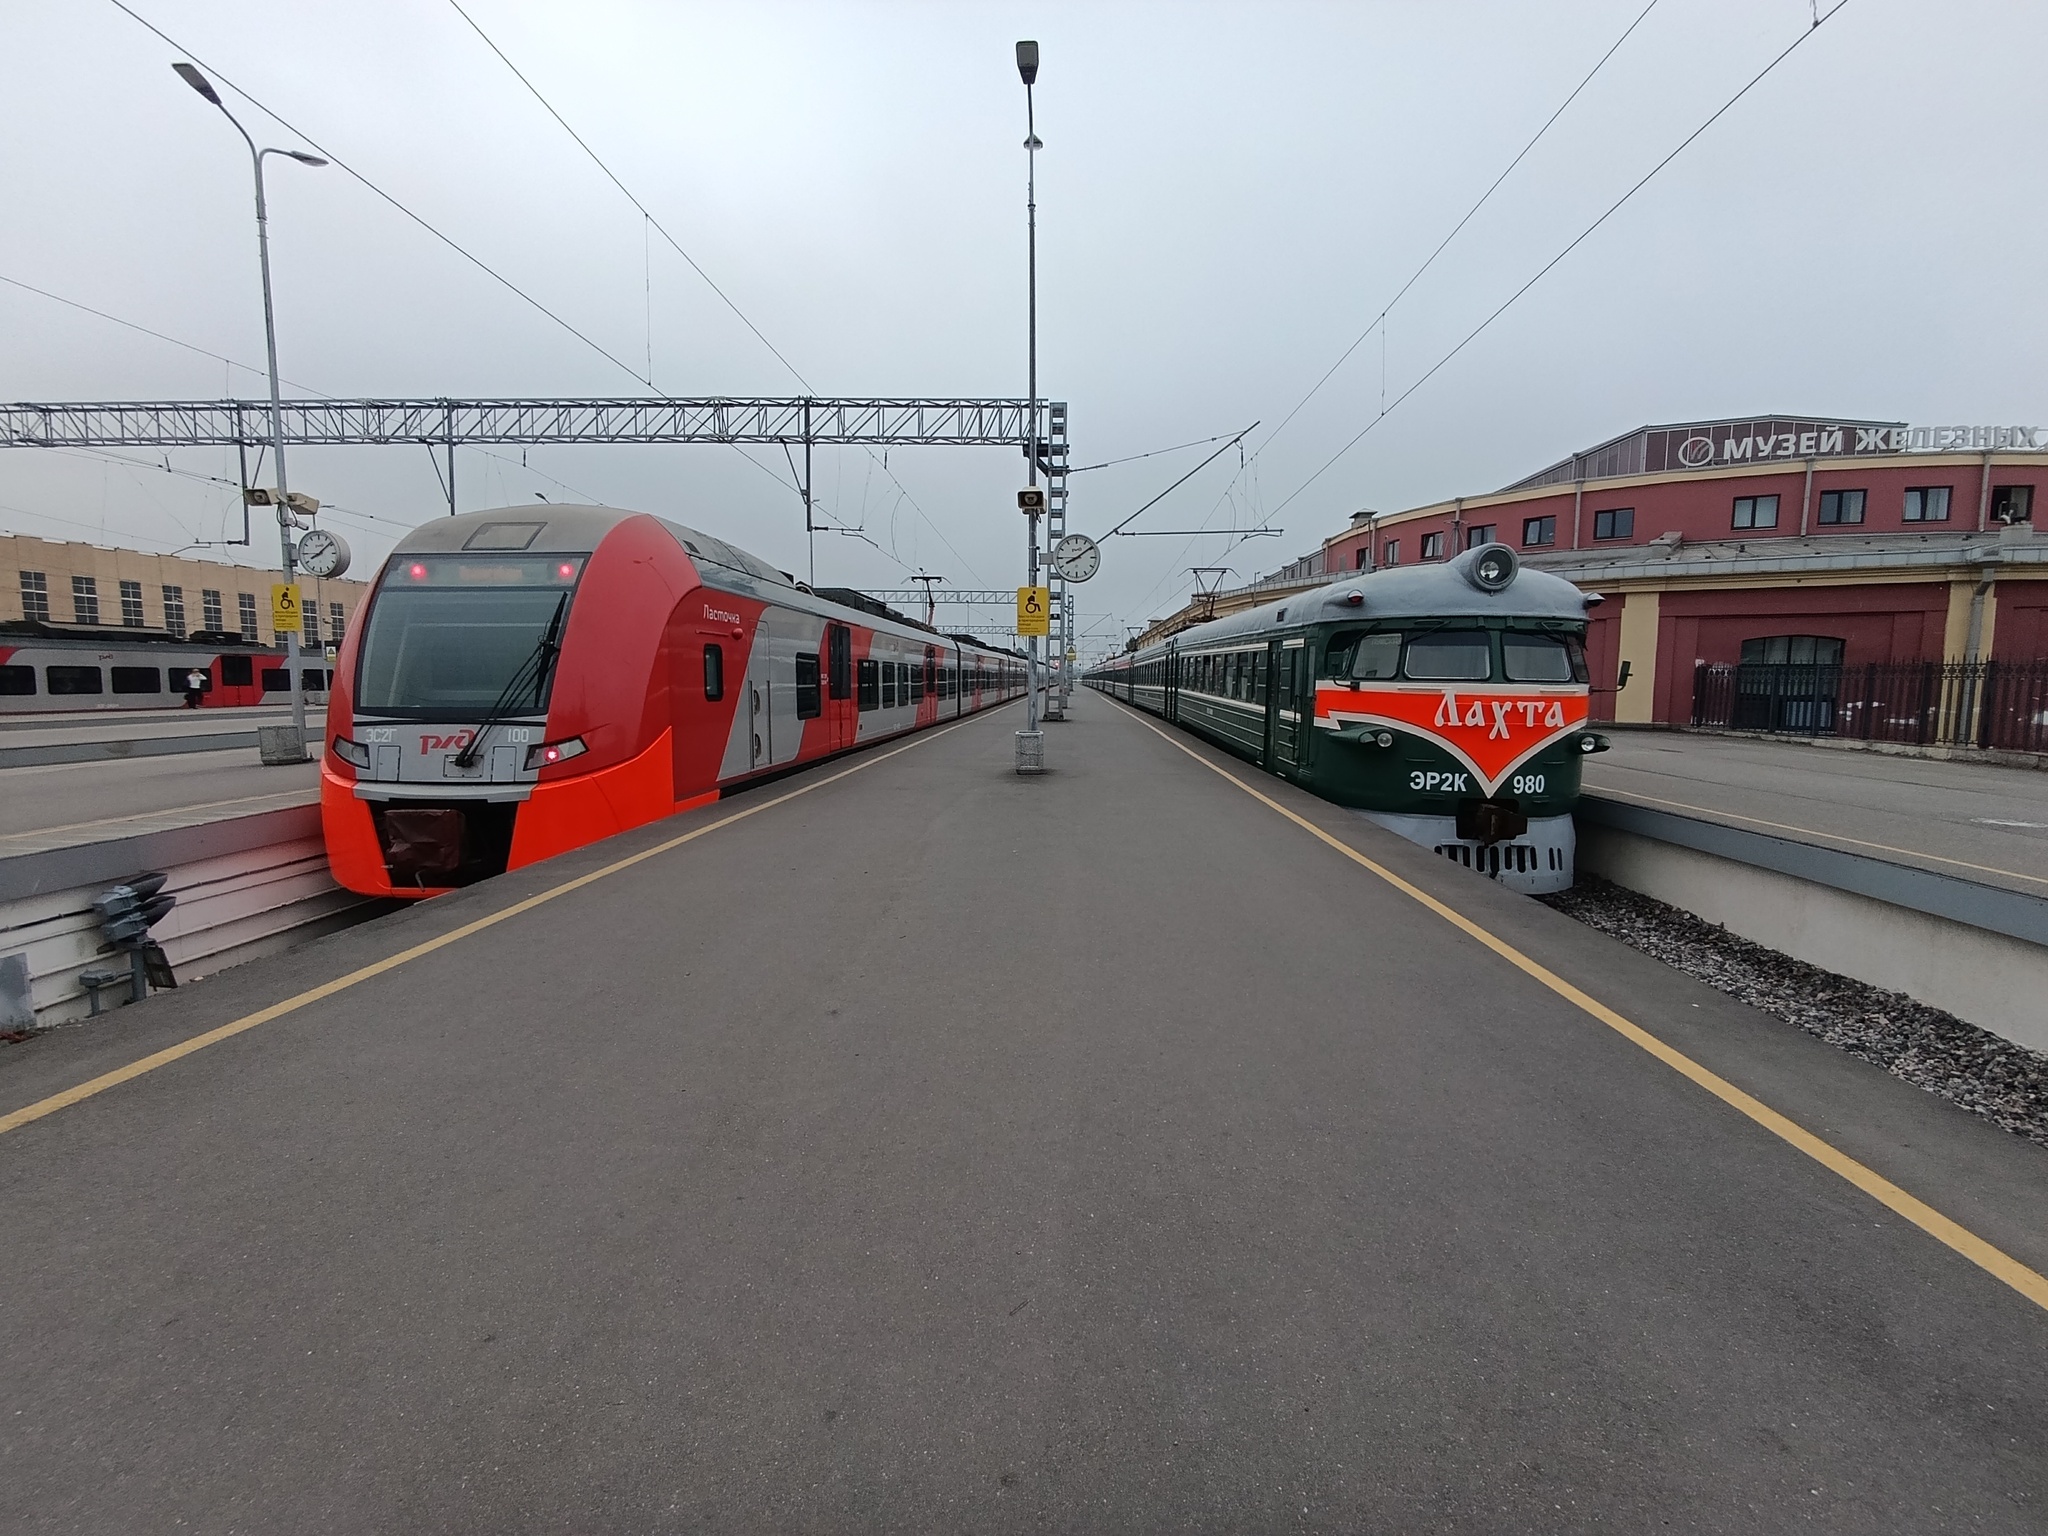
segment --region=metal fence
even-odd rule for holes
[[[1692,726],[1945,746],[2048,753],[2048,659],[2023,662],[1835,664],[1701,664],[1696,667],[1690,721]]]

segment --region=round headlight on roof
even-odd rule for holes
[[[1466,567],[1466,576],[1474,585],[1487,592],[1499,592],[1507,588],[1516,578],[1519,562],[1513,550],[1505,545],[1493,543],[1482,546]]]

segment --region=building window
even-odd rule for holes
[[[346,613],[343,603],[333,601],[329,606],[329,643],[338,647],[344,642],[346,630]]]
[[[1734,499],[1732,526],[1736,530],[1765,529],[1777,526],[1779,498],[1775,495],[1743,497]]]
[[[1420,557],[1425,560],[1440,558],[1444,553],[1445,535],[1442,531],[1422,535],[1420,543]]]
[[[1909,522],[1939,522],[1949,520],[1950,487],[1945,486],[1938,487],[1910,488],[1905,491],[1903,520]]]
[[[1556,517],[1552,515],[1525,519],[1522,534],[1522,543],[1526,547],[1555,545],[1556,527]]]
[[[46,622],[50,621],[50,614],[46,573],[25,570],[19,572],[22,607],[24,620]]]
[[[722,646],[715,644],[706,644],[703,648],[703,674],[704,696],[709,702],[722,699],[724,691]]]
[[[71,579],[75,622],[81,625],[97,625],[100,619],[95,577],[74,575]]]
[[[1496,525],[1475,525],[1466,530],[1465,549],[1470,549],[1496,542]]]
[[[208,631],[218,633],[224,630],[222,595],[218,590],[202,589],[202,628]]]
[[[2033,487],[2029,485],[1995,486],[1990,503],[1990,519],[1998,523],[2023,523],[2031,521],[2031,500]]]
[[[1361,547],[1354,551],[1354,570],[1365,570],[1369,557],[1369,548]]]
[[[1824,491],[1819,499],[1818,522],[1823,525],[1846,524],[1861,524],[1864,520],[1866,493],[1862,490]]]
[[[142,590],[140,581],[120,580],[118,584],[121,609],[123,627],[143,627],[144,620]]]
[[[1839,638],[1804,635],[1755,638],[1742,642],[1740,660],[1743,665],[1841,665],[1845,642]]]
[[[1396,539],[1388,539],[1383,546],[1383,557],[1382,564],[1387,567],[1399,566],[1400,560],[1400,541]]]
[[[165,629],[175,637],[183,638],[186,632],[186,618],[182,586],[165,585],[161,588],[165,615]]]
[[[301,619],[303,644],[309,651],[318,651],[320,647],[318,600],[303,604]]]
[[[1613,540],[1631,538],[1633,533],[1633,508],[1596,511],[1594,518],[1594,536],[1596,540]]]
[[[257,643],[261,637],[258,624],[256,598],[252,593],[238,593],[238,619],[240,635],[246,643]]]

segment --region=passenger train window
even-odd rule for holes
[[[880,703],[882,708],[894,708],[897,702],[897,666],[891,662],[885,662],[881,664]]]
[[[818,718],[822,712],[820,689],[820,659],[817,653],[798,653],[795,659],[796,689],[796,712],[799,719]]]
[[[265,668],[262,673],[262,687],[265,692],[288,692],[291,686],[289,672],[284,668]]]
[[[858,692],[857,707],[860,712],[872,711],[879,707],[880,691],[878,662],[871,658],[863,658],[857,662],[857,680]]]
[[[1357,679],[1376,680],[1392,679],[1398,677],[1402,639],[1399,632],[1380,632],[1362,636],[1353,654],[1350,676]]]
[[[704,696],[708,702],[722,699],[724,691],[723,662],[722,645],[708,642],[703,648],[703,674]]]
[[[96,666],[53,666],[46,667],[47,692],[54,695],[100,694],[103,690],[103,680],[100,668]]]
[[[1512,681],[1562,683],[1588,680],[1585,663],[1576,639],[1551,635],[1508,632],[1502,637],[1505,676]]]
[[[0,695],[13,696],[33,696],[37,693],[35,671],[32,666],[20,665],[0,665]]]
[[[907,696],[904,702],[915,703],[921,700],[924,692],[924,668],[916,663],[910,663],[907,669]]]
[[[1409,679],[1439,681],[1483,681],[1491,677],[1491,647],[1488,635],[1482,630],[1450,630],[1411,635],[1407,649],[1405,674]]]
[[[116,694],[158,694],[163,692],[163,673],[161,668],[153,667],[115,666],[111,669],[112,692]]]
[[[851,661],[850,632],[844,625],[833,625],[828,627],[828,671],[829,697],[835,700],[844,700],[853,697],[853,670]]]

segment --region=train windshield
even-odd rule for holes
[[[485,714],[536,713],[545,710],[553,675],[553,649],[559,644],[585,555],[486,558],[430,556],[397,557],[387,568],[371,608],[362,643],[355,700],[358,711],[409,718],[473,721]]]
[[[1505,677],[1511,681],[1547,683],[1587,682],[1588,676],[1581,646],[1576,637],[1510,631],[1501,637]]]
[[[1412,635],[1408,641],[1404,671],[1408,679],[1435,681],[1486,681],[1492,676],[1491,640],[1485,630],[1443,630]]]

